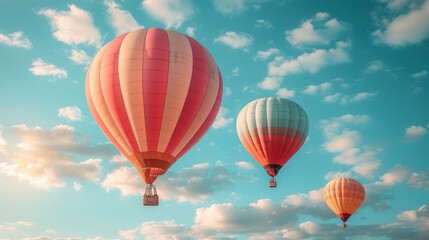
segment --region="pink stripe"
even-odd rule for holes
[[[102,58],[101,69],[99,70],[103,73],[102,82],[102,88],[106,103],[109,109],[110,113],[122,135],[125,139],[128,144],[131,148],[133,152],[137,152],[139,149],[128,118],[125,108],[120,87],[118,71],[118,58],[121,44],[126,34],[124,34],[111,41],[106,48]]]
[[[166,153],[171,154],[175,149],[178,145],[183,137],[190,127],[201,106],[207,89],[209,78],[209,65],[207,59],[206,53],[203,47],[197,42],[193,38],[187,37],[192,49],[193,61],[193,67],[191,81],[190,86],[187,97],[178,121],[171,138],[166,149]]]
[[[220,72],[218,68],[219,78],[219,86],[217,96],[215,102],[211,111],[202,125],[191,139],[186,145],[179,153],[177,156],[177,160],[178,159],[191,148],[195,145],[200,138],[202,138],[205,134],[210,128],[216,117],[221,105],[222,96],[223,92],[223,86],[222,77]]]
[[[143,88],[145,121],[146,123],[146,132],[148,144],[148,151],[157,151],[162,121],[163,114],[166,95],[169,69],[169,44],[167,32],[164,30],[155,28],[153,29],[149,29],[146,36],[144,57],[143,62]]]
[[[85,85],[86,97],[89,108],[95,120],[102,131],[107,137],[122,154],[127,155],[127,153],[113,136],[112,134],[100,116],[95,107],[90,93],[89,80],[90,73],[92,64],[91,64],[87,72],[86,83]]]

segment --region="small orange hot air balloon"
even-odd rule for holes
[[[330,208],[343,222],[343,227],[346,228],[346,222],[353,213],[360,207],[364,200],[365,196],[365,190],[363,186],[357,181],[351,178],[339,178],[331,180],[325,187],[324,190],[324,197],[327,204]]]
[[[158,205],[158,196],[153,184],[159,175],[163,174],[182,156],[195,145],[200,138],[206,133],[215,119],[219,109],[222,97],[222,78],[216,62],[208,50],[191,37],[172,30],[167,30],[156,28],[149,29],[139,29],[120,35],[100,49],[88,69],[86,83],[86,95],[89,107],[99,127],[120,152],[132,163],[144,181],[148,184],[143,199],[143,205]]]

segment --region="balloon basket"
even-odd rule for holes
[[[146,206],[158,206],[159,204],[159,197],[157,194],[157,192],[155,186],[151,184],[148,184],[146,188],[145,193],[143,196],[143,205]]]
[[[269,183],[269,187],[272,188],[278,187],[277,186],[277,184],[275,178],[271,178],[273,179],[270,179]]]

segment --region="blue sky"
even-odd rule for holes
[[[324,1],[290,0],[217,0],[210,1],[156,0],[134,1],[106,0],[47,1],[0,0],[0,177],[0,239],[52,240],[57,239],[283,239],[429,239],[429,135],[429,64],[429,0]],[[223,75],[224,93],[221,109],[213,125],[201,141],[156,182],[161,201],[159,208],[143,207],[140,202],[144,184],[130,164],[119,153],[97,127],[86,104],[84,89],[85,76],[88,65],[98,49],[119,34],[141,27],[148,28],[158,27],[173,29],[194,37],[212,53]],[[278,174],[278,187],[272,190],[267,187],[268,176],[242,147],[235,130],[235,120],[242,107],[255,98],[277,96],[293,99],[306,110],[310,122],[308,139],[301,149]],[[326,183],[338,176],[352,177],[364,184],[367,196],[362,208],[349,219],[346,231],[339,227],[340,222],[324,203],[322,191]]]

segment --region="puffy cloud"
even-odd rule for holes
[[[346,150],[354,147],[359,144],[360,144],[361,140],[361,136],[359,132],[355,131],[345,131],[342,133],[334,137],[327,142],[325,144],[326,149],[331,152],[342,152]]]
[[[305,90],[301,91],[304,93],[310,95],[314,95],[318,92],[326,93],[327,92],[332,88],[332,84],[329,82],[325,82],[318,85],[308,85]]]
[[[421,71],[416,73],[415,73],[411,75],[413,78],[423,78],[427,76],[428,75],[428,71],[424,70]]]
[[[157,179],[156,183],[158,193],[161,199],[176,199],[180,202],[185,202],[198,203],[206,200],[218,190],[228,185],[232,184],[232,179],[236,176],[221,165],[212,167],[207,163],[195,164],[190,168],[185,168],[177,172],[170,171]],[[131,195],[140,195],[144,193],[144,183],[140,178],[135,169],[126,167],[121,167],[108,174],[102,183],[102,187],[107,191],[118,189],[122,196]]]
[[[134,30],[140,28],[144,28],[144,26],[140,25],[135,19],[130,12],[122,9],[120,5],[113,0],[104,0],[104,4],[107,8],[107,14],[109,22],[115,31],[116,36],[117,35]]]
[[[139,233],[138,229],[132,229],[130,230],[120,230],[118,233],[119,235],[127,240],[132,240],[136,239]]]
[[[374,160],[374,161],[359,163],[351,169],[357,173],[361,176],[367,178],[372,178],[374,174],[374,173],[381,165],[381,161],[379,160]]]
[[[308,222],[304,222],[299,225],[299,228],[309,234],[312,235],[318,234],[320,230],[320,228],[319,224],[316,223],[311,221],[306,221]]]
[[[252,45],[253,41],[252,37],[246,33],[238,33],[231,31],[229,31],[218,37],[214,40],[214,44],[215,43],[219,42],[228,46],[234,49],[240,49],[248,52],[248,48]]]
[[[286,88],[282,88],[278,90],[276,94],[278,97],[287,98],[291,98],[295,96],[295,92],[294,90],[290,90]]]
[[[89,64],[91,59],[90,58],[84,50],[72,49],[69,56],[67,57],[77,64],[83,65],[87,65]]]
[[[69,106],[71,107],[66,107],[58,109],[58,117],[63,117],[68,119],[72,121],[81,121],[82,119],[82,113],[80,109],[76,106]]]
[[[320,12],[319,11],[313,19],[307,20],[303,22],[301,26],[290,31],[286,31],[286,38],[289,43],[295,46],[316,45],[325,45],[329,44],[333,41],[343,32],[348,29],[345,23],[340,23],[337,19],[333,18],[329,19],[329,14]],[[315,25],[320,27],[316,29]]]
[[[49,130],[45,130],[39,127],[29,128],[25,125],[17,125],[7,129],[5,137],[8,140],[7,153],[0,156],[0,173],[9,176],[18,178],[20,180],[29,182],[34,187],[44,189],[57,188],[65,186],[64,178],[83,179],[93,181],[99,181],[101,174],[101,159],[95,158],[90,158],[84,161],[78,162],[74,158],[92,156],[106,156],[113,155],[114,149],[109,145],[95,145],[88,141],[88,137],[75,132],[73,127],[65,125],[58,125]]]
[[[252,163],[245,161],[242,161],[238,162],[233,163],[238,167],[242,169],[249,170],[254,169],[254,165]]]
[[[279,49],[275,48],[271,48],[265,51],[258,51],[255,57],[254,58],[255,62],[257,60],[266,60],[272,56],[274,56],[279,54],[282,52]]]
[[[283,78],[284,77],[291,74],[297,74],[309,72],[310,73],[316,73],[323,68],[333,65],[350,62],[350,58],[349,53],[350,43],[344,42],[337,42],[335,48],[327,49],[317,49],[309,53],[306,52],[294,59],[287,59],[282,56],[275,57],[274,60],[268,63],[268,75],[262,82],[258,83],[258,86],[263,89],[275,90],[279,87]]]
[[[52,64],[46,63],[40,58],[35,59],[37,60],[33,60],[32,64],[29,70],[33,75],[40,76],[53,76],[63,78],[67,77],[67,71],[63,69],[61,69]]]
[[[384,44],[392,46],[404,46],[408,45],[417,44],[428,38],[429,38],[429,30],[427,27],[429,24],[429,0],[427,0],[422,3],[420,7],[412,9],[408,13],[397,16],[386,24],[382,28],[378,29],[372,33],[374,39],[376,43]]]
[[[90,13],[73,5],[68,5],[70,11],[58,11],[54,9],[45,9],[38,12],[40,14],[46,16],[49,20],[54,32],[53,35],[56,39],[69,45],[80,44],[93,45],[100,46],[101,36],[99,30],[94,26],[92,17]]]
[[[9,34],[4,34],[0,33],[0,43],[2,43],[8,46],[21,47],[26,49],[30,49],[32,46],[32,44],[28,38],[24,36],[23,32],[19,31],[18,32],[14,32]]]
[[[1,224],[0,225],[0,230],[15,231],[19,229],[17,228],[25,227],[29,227],[34,226],[35,223],[34,222],[24,221],[19,221],[15,222],[8,222]]]
[[[225,15],[237,15],[243,12],[246,8],[245,4],[245,0],[212,0],[212,4],[213,3],[216,10],[217,11],[222,14]]]
[[[272,24],[267,20],[263,19],[257,19],[256,22],[255,27],[257,28],[261,28],[268,29],[273,28]]]
[[[164,221],[160,221],[158,222],[154,221],[150,221],[142,223],[139,227],[133,229],[127,230],[120,230],[118,233],[119,235],[128,240],[140,239],[151,240],[165,240],[188,239],[197,239],[197,235],[191,235],[192,230],[188,228],[183,224],[179,224],[172,220],[166,220]]]
[[[230,112],[229,109],[225,108],[226,107],[221,107],[218,113],[212,126],[213,126],[214,129],[218,129],[226,127],[231,124],[234,120],[231,116],[231,118],[226,117],[226,115]]]
[[[143,0],[142,5],[145,11],[151,15],[151,16],[165,24],[167,28],[172,28],[178,29],[194,12],[193,6],[191,0]]]
[[[73,182],[73,187],[76,191],[80,191],[82,187],[82,185],[76,182]]]
[[[408,141],[412,141],[420,139],[423,136],[427,134],[427,132],[426,128],[422,127],[423,126],[418,126],[412,125],[405,130],[405,134],[404,139]]]

